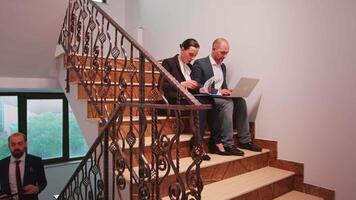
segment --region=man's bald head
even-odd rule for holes
[[[218,38],[216,39],[215,39],[212,46],[212,50],[211,54],[213,58],[217,64],[221,64],[226,57],[229,52],[229,44],[227,40],[223,38]]]

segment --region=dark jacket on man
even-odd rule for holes
[[[23,182],[23,186],[29,185],[31,184],[37,186],[40,192],[46,187],[47,183],[46,177],[45,176],[44,167],[42,161],[43,160],[39,157],[28,154],[26,154],[25,161],[25,165]],[[9,183],[9,172],[10,156],[0,160],[0,195],[3,194],[11,195],[11,191]],[[38,194],[34,195],[25,195],[22,200],[38,200]]]

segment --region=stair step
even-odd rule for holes
[[[169,117],[167,120],[167,116],[157,116],[157,127],[160,131],[163,126],[163,133],[167,135],[172,134],[174,134],[176,130],[176,118],[174,117]],[[125,136],[126,136],[130,129],[130,117],[128,116],[123,116],[123,121],[120,127],[120,131],[124,137]],[[133,116],[132,118],[133,126],[133,131],[137,138],[138,137],[139,123],[139,116]],[[146,122],[147,127],[145,132],[145,136],[151,136],[152,132],[152,120],[151,116],[146,116],[147,124]],[[181,118],[184,124],[190,124],[189,123],[189,117],[183,117]],[[186,132],[191,131],[190,127],[187,125],[181,128],[183,128],[183,132]],[[99,129],[102,130],[104,124],[100,123],[99,124]],[[93,119],[99,119],[97,118],[90,118]]]
[[[114,83],[109,87],[104,86],[103,89],[105,92],[107,98],[114,98],[114,97],[119,95],[120,90],[119,89],[118,83]],[[125,90],[125,95],[129,98],[131,98],[131,90],[132,92],[132,98],[139,98],[139,84],[134,82],[132,87],[128,85],[128,86]],[[154,90],[158,93],[157,83],[153,89],[151,83],[146,83],[144,89],[146,99],[147,98],[151,98],[152,96],[152,90]],[[81,99],[88,99],[88,97],[86,93],[83,85],[79,84],[78,85],[78,98]],[[88,85],[88,90],[93,92],[94,96],[96,96],[100,89],[100,83],[98,82],[92,86]]]
[[[211,173],[211,168],[204,173],[203,177],[206,183],[214,182],[226,177],[234,176],[256,168],[260,168],[266,166],[270,151],[269,149],[264,149],[261,153],[257,152],[253,152],[246,150],[241,149],[245,152],[245,156],[241,157],[237,156],[222,156],[214,154],[209,154],[212,160],[208,162],[203,162],[202,167],[208,167],[212,168],[216,164],[221,172],[223,170],[227,172],[223,175],[216,177],[216,173]],[[187,132],[180,134],[179,138],[180,158],[181,165],[183,172],[187,168],[191,161],[190,154],[190,147],[189,142],[192,136],[191,132]],[[145,156],[148,160],[150,164],[152,154],[151,153],[152,136],[147,137],[147,135],[144,139],[145,143]],[[125,145],[125,149],[124,152],[126,156],[129,156],[129,146],[126,140],[119,140],[118,143],[120,146]],[[208,151],[208,146],[210,137],[207,131],[204,137],[204,143],[203,147],[206,153]],[[236,167],[236,162],[242,162],[242,159],[244,163],[249,162],[248,166],[243,167],[238,170],[234,169]],[[133,151],[138,152],[138,137],[136,137],[136,141],[133,147]],[[172,154],[172,158],[176,160],[176,146],[174,143]],[[133,166],[137,166],[138,162],[138,158],[135,153],[133,162]],[[170,139],[174,138],[174,134],[167,134],[166,137]],[[230,163],[230,165],[226,165],[226,163]],[[232,169],[233,173],[229,172]],[[254,158],[255,155],[259,155]]]
[[[113,69],[108,75],[108,79],[109,77],[111,81],[118,81],[121,75],[122,74],[124,79],[129,82],[132,78],[134,82],[139,82],[139,70],[132,72],[128,70],[118,69]],[[90,74],[88,66],[85,70],[81,69],[80,71],[81,75],[89,78],[98,81],[102,80],[102,76],[104,76],[105,75],[103,71],[99,70],[96,75],[92,74]],[[160,74],[158,71],[153,71],[154,75],[152,77],[152,71],[145,71],[145,82],[157,82]],[[71,68],[69,76],[69,80],[72,82],[79,81],[77,77],[76,72],[72,69]],[[104,75],[101,74],[103,73]]]
[[[240,175],[246,173],[248,173],[254,170],[260,169],[268,165],[269,150],[263,148],[263,152],[254,152],[246,150],[242,150],[245,152],[245,156],[224,156],[213,154],[209,154],[212,160],[208,161],[203,161],[200,166],[200,171],[204,184],[204,185],[215,182],[221,181],[225,179]],[[176,183],[176,178],[173,171],[170,170],[168,176],[163,179],[161,185],[160,190],[162,196],[168,195],[169,187]],[[186,179],[186,171],[193,162],[192,157],[184,157],[179,160],[180,165],[179,167],[180,171],[179,175],[185,183]],[[165,172],[160,172],[159,176],[162,177],[167,172],[163,171]],[[134,170],[137,171],[139,167],[135,167]],[[211,198],[214,199],[221,199],[219,198]],[[205,192],[205,185],[203,190]],[[133,188],[137,189],[136,186]],[[204,199],[209,199],[207,198],[201,198]],[[174,163],[177,161],[173,161]]]
[[[245,152],[245,155],[243,156],[223,156],[215,154],[208,154],[211,158],[211,160],[209,161],[203,161],[200,166],[201,169],[213,166],[220,164],[228,163],[228,162],[240,160],[245,159],[249,157],[255,156],[261,154],[267,153],[270,151],[267,149],[263,149],[263,151],[261,152],[253,152],[248,150],[240,149]],[[181,172],[185,172],[192,163],[192,158],[190,157],[185,157],[180,159],[180,166]],[[172,175],[175,173],[171,170],[169,174],[167,175]],[[137,171],[138,171],[138,167],[135,167],[134,170]],[[159,174],[162,175],[164,174]]]
[[[117,104],[117,103],[110,99],[111,100],[105,101],[97,101],[95,102],[98,108],[105,108],[104,117],[108,117],[108,116],[114,109]],[[87,114],[88,118],[95,118],[99,116],[95,109],[94,103],[88,101],[87,106]],[[132,110],[132,115],[137,116],[139,115],[139,108],[137,107],[133,107]],[[129,107],[125,107],[123,111],[123,115],[126,116],[130,116],[130,109]],[[152,113],[152,109],[150,108],[146,108],[144,109],[145,115],[149,115]],[[160,104],[164,104],[163,103],[159,101],[155,101],[154,103]],[[134,104],[135,103],[138,103],[138,99],[133,99]],[[128,99],[128,102],[130,102],[130,99]],[[147,98],[146,101],[149,101]]]
[[[187,134],[181,134],[179,139],[181,143],[182,142],[186,142],[189,141],[192,136]],[[146,146],[150,146],[152,142],[152,137],[145,137],[145,142]],[[174,134],[165,135],[168,137],[166,138],[172,139],[174,136]],[[138,148],[139,143],[137,141],[133,146],[133,148]],[[125,149],[129,149],[129,146],[125,140]],[[122,144],[123,141],[121,140],[119,140],[118,144]]]
[[[312,195],[297,191],[293,190],[293,191],[287,193],[279,197],[274,199],[275,200],[320,200],[324,199],[313,195]]]
[[[266,167],[259,169],[227,179],[217,182],[211,184],[205,185],[201,195],[202,195],[202,199],[206,200],[211,199],[233,199],[249,193],[264,187],[275,183],[284,179],[292,177],[295,173],[293,172],[271,167]]]
[[[116,61],[112,58],[108,58],[108,61],[111,62],[111,63],[114,68],[114,63],[116,63],[116,67],[119,68],[123,68],[124,64],[125,64],[125,59],[121,58],[118,58]],[[94,60],[94,58],[92,57],[83,57],[79,55],[75,56],[78,58],[77,63],[80,59],[82,62],[82,65],[89,66],[92,64],[92,60]],[[126,61],[127,61],[127,66],[133,65],[134,68],[138,70],[139,68],[139,59],[133,58],[135,59],[130,60],[129,57]],[[106,58],[102,58],[100,57],[96,59],[100,64],[99,68],[101,69],[103,67],[103,63],[105,63]],[[149,71],[153,68],[152,67],[151,63],[146,60],[145,61],[145,70]],[[84,60],[82,59],[86,59],[86,63],[83,62]],[[68,66],[68,65],[65,59],[66,66]],[[131,66],[130,68],[132,68]]]

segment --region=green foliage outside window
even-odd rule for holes
[[[10,155],[10,151],[8,149],[8,136],[6,135],[7,136],[3,135],[5,136],[0,137],[0,159],[1,159]],[[18,132],[18,124],[16,123],[12,123],[10,126],[11,131],[12,133],[17,132]]]
[[[1,138],[0,139],[0,159],[1,159],[9,155],[10,154],[8,150],[8,143],[7,138],[3,137]]]
[[[28,150],[29,153],[39,156],[43,159],[53,158],[62,156],[62,130],[63,118],[62,113],[58,114],[58,113],[45,112],[28,118],[27,122]]]
[[[5,131],[4,122],[4,106],[1,98],[0,100],[0,133],[4,132]]]
[[[59,135],[58,133],[62,133],[62,114],[46,113],[41,114],[28,119],[28,124],[32,124],[31,125],[28,130],[28,135],[31,136],[28,141],[29,153],[40,156],[44,159],[56,157],[61,156],[62,152],[62,134]],[[85,140],[81,134],[80,128],[73,114],[69,114],[69,123],[70,133],[69,137],[70,145],[70,157],[77,157],[85,155],[88,149],[88,145],[87,145]],[[0,159],[1,159],[9,155],[7,137],[0,137]],[[13,131],[18,129],[13,128],[19,126],[15,123],[11,125]]]
[[[59,93],[14,93],[8,94],[0,93],[0,160],[10,155],[8,148],[8,135],[19,131],[26,132],[28,139],[28,153],[34,154],[40,156],[49,163],[60,162],[84,156],[88,150],[88,146],[75,117],[64,95]],[[68,122],[63,122],[64,119],[68,119]],[[30,105],[25,103],[29,101]],[[49,103],[47,104],[47,98]]]

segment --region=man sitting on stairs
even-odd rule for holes
[[[175,77],[178,82],[192,93],[198,93],[198,86],[197,82],[191,79],[190,75],[192,70],[192,66],[190,63],[197,55],[200,47],[198,42],[194,39],[186,39],[180,46],[180,54],[175,55],[174,57],[168,58],[163,60],[162,64],[165,68],[171,75]],[[212,117],[216,115],[215,109],[209,110],[203,110],[199,111],[199,121],[200,125],[199,132],[200,137],[199,139],[202,144],[205,131],[207,119],[210,125],[211,136],[211,140],[215,145],[216,149],[219,149],[223,155],[225,151],[221,142],[220,135],[216,130],[213,125],[213,121]],[[167,81],[161,76],[160,79],[162,82],[163,92],[169,103],[173,104],[177,103],[177,92],[175,88]],[[214,104],[213,99],[207,96],[208,97],[196,97],[200,102],[204,104]],[[210,156],[203,154],[203,160],[210,160]],[[192,148],[193,141],[193,137],[190,141],[190,145]],[[186,104],[183,99],[180,103],[182,104]]]
[[[248,150],[260,152],[263,149],[252,143],[252,141],[249,126],[246,101],[242,98],[236,98],[232,99],[226,98],[214,98],[215,108],[218,113],[219,131],[221,133],[222,141],[225,151],[231,154],[242,156],[245,153],[234,146],[233,137],[233,122],[237,123],[236,124],[240,146],[240,147]],[[218,38],[213,43],[211,53],[209,56],[199,59],[194,62],[192,73],[192,79],[198,82],[200,88],[203,88],[205,82],[212,77],[214,77],[214,83],[211,87],[211,93],[227,96],[231,95],[232,91],[227,87],[226,78],[226,67],[223,61],[229,52],[229,44],[227,40],[223,38]]]

